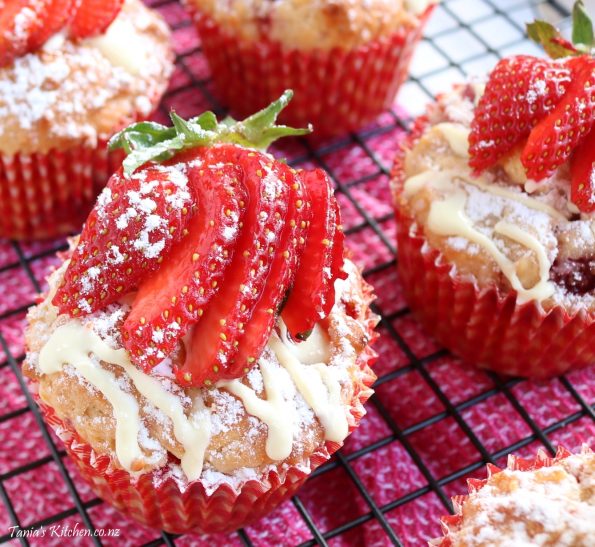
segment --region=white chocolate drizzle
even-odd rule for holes
[[[122,17],[117,17],[108,28],[106,32],[97,37],[89,39],[86,43],[97,48],[106,59],[114,66],[122,68],[132,75],[138,76],[144,66],[146,66],[148,59],[146,38],[136,30],[132,22]]]
[[[133,395],[125,391],[115,374],[100,365],[100,361],[121,367],[141,394],[172,421],[174,436],[185,449],[180,465],[189,480],[198,479],[202,472],[204,456],[210,440],[211,432],[210,410],[205,407],[199,389],[193,399],[193,408],[187,418],[179,398],[165,389],[157,378],[146,374],[133,365],[124,349],[113,350],[90,328],[74,320],[55,330],[40,352],[39,367],[42,372],[48,374],[59,372],[63,364],[70,364],[96,389],[101,392],[112,406],[116,423],[116,456],[123,467],[129,471],[133,470],[135,460],[143,460],[143,453],[138,441],[142,424],[137,400]],[[325,440],[340,442],[348,435],[347,411],[341,397],[341,382],[333,369],[322,362],[303,364],[298,356],[303,354],[309,358],[329,357],[328,341],[324,332],[318,327],[315,338],[299,344],[294,344],[273,334],[268,343],[280,365],[289,375],[297,389],[319,420],[325,432]],[[226,390],[241,400],[247,412],[261,420],[268,428],[266,451],[268,457],[276,461],[283,460],[291,454],[294,437],[299,426],[294,401],[288,399],[278,383],[279,370],[266,359],[260,359],[259,364],[266,398],[260,398],[254,390],[238,380],[220,381],[215,387]],[[318,348],[321,343],[327,347]]]
[[[517,293],[519,303],[534,300],[542,301],[552,295],[554,291],[554,286],[549,280],[550,263],[543,245],[533,236],[517,226],[500,221],[494,228],[495,231],[520,243],[535,252],[538,258],[540,269],[540,279],[532,288],[525,288],[520,281],[514,263],[500,251],[492,239],[475,229],[472,222],[465,213],[466,193],[460,189],[456,189],[442,201],[433,201],[431,205],[428,220],[428,228],[439,235],[450,236],[461,236],[481,246],[492,256]]]
[[[552,217],[559,220],[566,220],[566,217],[559,211],[549,205],[529,196],[524,195],[519,192],[514,192],[497,185],[490,184],[482,177],[475,178],[460,172],[449,170],[439,171],[427,170],[413,176],[406,180],[404,186],[404,196],[410,197],[418,192],[426,186],[441,190],[445,190],[454,187],[453,182],[460,180],[477,187],[496,196],[512,200],[518,202],[531,209],[547,214]]]
[[[434,126],[434,129],[439,131],[447,141],[450,147],[456,155],[462,158],[469,158],[468,145],[468,140],[470,132],[470,129],[464,125],[459,123],[444,122]]]
[[[172,420],[175,435],[184,447],[184,454],[181,460],[182,469],[190,481],[199,477],[202,471],[204,453],[210,437],[210,424],[203,419],[205,413],[200,411],[202,407],[201,402],[194,402],[200,412],[192,414],[190,420],[185,416],[180,400],[166,390],[157,379],[142,372],[132,365],[125,349],[113,350],[96,333],[77,322],[71,322],[57,328],[40,352],[39,361],[40,370],[47,374],[58,372],[63,364],[70,364],[96,389],[100,391],[112,406],[116,423],[116,455],[122,466],[129,471],[133,469],[135,460],[140,460],[144,457],[138,441],[141,424],[138,403],[134,396],[122,389],[115,375],[101,366],[97,360],[120,366],[129,375],[138,391],[152,404]],[[96,359],[91,359],[90,354],[94,355]]]
[[[348,425],[346,415],[341,402],[341,395],[340,384],[333,376],[330,368],[322,363],[317,363],[307,366],[303,365],[289,349],[277,336],[273,335],[269,341],[269,345],[276,355],[279,361],[288,372],[300,392],[319,420],[325,431],[325,440],[341,442],[348,435]]]
[[[249,413],[258,418],[269,427],[265,449],[267,456],[274,460],[281,460],[287,458],[291,453],[293,442],[293,429],[294,418],[290,406],[280,390],[276,388],[272,365],[265,360],[260,360],[259,364],[263,380],[266,395],[267,399],[260,399],[255,391],[236,379],[229,381],[222,381],[217,383],[217,387],[225,389],[240,399]]]

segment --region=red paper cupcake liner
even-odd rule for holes
[[[107,151],[107,139],[99,139],[95,146],[76,145],[63,150],[52,149],[46,153],[0,155],[0,237],[15,239],[46,239],[79,231],[93,206],[96,198],[110,177],[120,166],[125,156],[123,150]],[[129,124],[151,117],[135,112],[121,121],[112,133]],[[150,99],[155,110],[166,85]]]
[[[393,171],[393,181],[397,226],[398,270],[408,304],[425,328],[444,346],[467,362],[502,374],[538,378],[550,377],[595,363],[595,314],[586,311],[570,314],[563,306],[557,305],[545,311],[538,302],[516,303],[516,291],[503,292],[494,287],[479,288],[474,280],[458,275],[454,266],[445,259],[441,252],[431,247],[417,223],[399,207],[399,196],[404,183],[404,154],[400,153],[397,158]],[[403,150],[410,149],[423,130],[428,120],[422,117],[418,120],[412,133],[403,145]]]
[[[359,128],[371,121],[391,105],[399,87],[407,78],[409,64],[415,47],[421,38],[423,27],[435,6],[430,6],[419,18],[416,26],[400,28],[392,35],[350,50],[335,48],[329,51],[317,50],[310,52],[286,49],[279,43],[262,36],[258,42],[247,42],[229,33],[211,18],[190,6],[202,43],[203,51],[208,61],[219,98],[236,116],[245,117],[262,108],[279,97],[285,89],[294,89],[294,99],[281,115],[281,121],[299,128],[313,122],[316,136],[328,136],[342,134]]]
[[[229,484],[222,484],[208,494],[200,481],[194,481],[183,490],[171,476],[165,476],[161,470],[142,475],[135,481],[127,471],[116,468],[109,455],[99,455],[80,437],[72,426],[58,417],[52,408],[38,400],[46,421],[63,441],[67,451],[84,477],[98,496],[132,518],[145,525],[173,533],[210,533],[229,532],[245,526],[270,512],[285,500],[293,495],[313,470],[328,460],[333,453],[341,447],[342,443],[327,442],[303,464],[268,472],[260,481],[252,480],[244,483],[237,492]],[[361,383],[356,385],[350,411],[351,417],[349,431],[353,431],[365,413],[363,406],[372,393],[370,387],[376,378],[369,366],[377,356],[368,346],[359,357],[358,363],[363,373]]]
[[[76,146],[63,151],[52,150],[46,154],[17,154],[13,156],[0,156],[0,237],[19,239],[37,239],[54,237],[80,229],[96,198],[110,176],[119,167],[124,155],[119,151],[115,153],[107,151],[107,140],[100,140],[95,148]]]
[[[541,448],[534,459],[526,459],[509,454],[506,470],[515,471],[535,471],[545,467],[552,467],[573,454],[563,446],[559,446],[555,457],[551,457]],[[442,517],[441,522],[443,537],[434,539],[429,542],[430,545],[436,547],[451,547],[453,544],[450,534],[456,532],[463,521],[462,507],[469,497],[468,495],[460,495],[452,498],[455,514]],[[480,490],[488,483],[489,478],[503,470],[492,464],[487,464],[487,479],[468,479],[467,483],[469,494],[472,494]],[[583,445],[581,452],[583,454],[591,453],[591,449],[587,445]]]

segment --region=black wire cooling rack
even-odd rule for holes
[[[382,316],[380,327],[391,339],[406,361],[404,365],[379,377],[376,387],[386,386],[414,372],[427,392],[440,403],[442,411],[426,413],[426,417],[416,423],[401,425],[385,402],[375,395],[368,404],[380,418],[387,434],[352,452],[340,451],[327,463],[313,473],[313,477],[323,476],[335,469],[343,470],[365,503],[365,512],[330,529],[321,529],[298,493],[291,501],[312,537],[301,545],[330,544],[356,528],[374,521],[383,530],[386,544],[422,544],[426,538],[400,536],[386,514],[431,493],[436,496],[445,514],[452,511],[450,486],[472,473],[481,477],[485,463],[498,463],[509,453],[540,445],[553,454],[555,449],[552,436],[583,419],[595,422],[594,402],[563,375],[558,381],[572,402],[574,411],[542,426],[518,395],[518,387],[527,382],[519,379],[506,379],[485,372],[488,387],[463,400],[455,400],[429,370],[429,366],[448,355],[443,349],[420,358],[408,338],[394,324],[409,315],[409,309],[385,310],[381,300],[374,310]],[[400,101],[409,114],[397,107],[382,117],[382,123],[315,149],[307,140],[298,141],[299,152],[292,157],[292,163],[309,162],[324,167],[335,179],[342,202],[355,209],[362,219],[346,230],[349,237],[370,229],[385,249],[387,259],[367,269],[363,275],[372,282],[382,272],[394,271],[397,258],[393,235],[386,230],[386,223],[393,217],[390,211],[378,218],[369,213],[358,198],[357,187],[389,174],[390,163],[375,152],[369,142],[397,129],[408,130],[412,114],[418,114],[420,107],[451,81],[480,70],[486,71],[500,55],[532,49],[524,37],[523,21],[530,20],[539,8],[546,7],[555,18],[562,19],[569,15],[565,7],[556,0],[539,3],[516,0],[446,0],[436,11],[420,46],[410,79],[401,92]],[[7,357],[0,364],[0,371],[7,367],[17,377],[18,387],[24,393],[23,406],[0,415],[0,425],[9,422],[16,425],[19,418],[30,412],[43,440],[45,456],[0,474],[0,497],[9,522],[18,527],[21,522],[6,486],[8,481],[54,461],[68,493],[69,508],[27,525],[24,529],[37,529],[77,515],[91,532],[96,530],[90,510],[103,503],[98,497],[84,500],[66,464],[68,457],[48,432],[24,382],[19,366],[24,356],[12,353],[2,323],[22,315],[33,302],[33,294],[41,290],[36,265],[66,246],[64,240],[39,247],[10,242],[15,260],[0,267],[0,276],[23,269],[31,285],[31,301],[0,313],[0,348]],[[380,505],[355,470],[357,461],[397,441],[415,464],[425,484]],[[470,462],[442,477],[422,454],[412,437],[445,420],[454,421],[464,434],[468,448],[477,456]],[[524,437],[494,449],[466,419],[469,412],[497,396],[513,408],[528,432]],[[181,42],[178,49],[176,80],[163,101],[162,115],[174,95],[187,94],[197,88],[219,115],[224,112],[211,92],[211,84],[206,69],[195,70],[192,64],[198,57],[200,49],[185,50]],[[346,180],[336,174],[326,158],[349,147],[355,147],[368,158],[372,169],[361,178]],[[188,16],[171,0],[161,0],[150,4],[159,9],[169,8],[168,19],[176,34],[193,33]],[[157,532],[148,545],[192,544],[192,540]],[[31,545],[32,539],[11,537],[7,530],[0,530],[0,543],[11,542]],[[248,530],[238,530],[235,540],[245,545],[259,544]],[[91,537],[89,543],[103,545],[100,537]],[[119,544],[126,543],[125,533]],[[423,397],[417,404],[424,405]]]

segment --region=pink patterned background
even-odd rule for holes
[[[212,537],[188,536],[174,539],[176,545],[241,545],[246,539],[258,546],[295,545],[312,540],[314,535],[298,509],[302,509],[320,533],[332,532],[328,545],[390,545],[390,540],[373,513],[379,510],[404,545],[420,545],[440,532],[438,518],[448,510],[442,501],[465,490],[466,477],[483,477],[486,461],[504,464],[508,451],[529,457],[544,443],[563,444],[573,451],[584,442],[593,444],[595,429],[592,406],[595,401],[595,369],[591,368],[561,378],[538,383],[497,378],[463,365],[438,347],[421,329],[406,308],[394,265],[394,224],[386,175],[403,132],[398,122],[404,111],[397,109],[384,115],[358,135],[329,142],[288,141],[274,151],[302,164],[324,165],[335,178],[350,249],[378,294],[377,306],[383,317],[380,329],[377,394],[368,405],[368,414],[340,454],[305,484],[296,501],[288,501],[269,516],[246,529],[243,538],[236,534]],[[45,275],[58,263],[53,251],[63,246],[64,240],[19,245],[0,239],[0,335],[6,346],[0,344],[0,498],[8,498],[22,527],[51,520],[52,524],[85,526],[64,479],[21,388],[18,362],[22,359],[25,310],[34,301],[37,289],[32,278],[43,288]],[[178,58],[177,67],[157,120],[164,121],[167,110],[172,107],[184,117],[219,106],[213,101],[208,68],[199,48],[199,41],[181,5],[170,1],[156,4],[174,30],[174,44]],[[139,526],[95,498],[62,451],[60,457],[95,528],[121,528],[121,538],[102,540],[105,545],[134,545],[163,540],[159,532]],[[91,539],[30,538],[31,545],[71,544],[92,545]],[[16,543],[5,536],[14,521],[5,502],[0,504],[0,538]],[[60,441],[51,435],[60,451]]]

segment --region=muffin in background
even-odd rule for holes
[[[509,375],[548,377],[595,363],[595,131],[595,58],[559,37],[555,48],[546,40],[546,50],[559,57],[553,60],[524,55],[502,58],[485,82],[468,83],[440,96],[416,122],[412,134],[403,142],[393,169],[392,187],[397,218],[398,269],[409,305],[424,326],[438,341],[468,363]]]
[[[48,423],[60,437],[72,459],[98,496],[141,523],[174,533],[232,531],[264,516],[297,490],[314,469],[329,459],[360,421],[375,378],[371,368],[377,318],[370,308],[372,292],[353,263],[345,258],[340,215],[329,177],[321,170],[294,170],[262,150],[275,138],[304,131],[273,125],[278,113],[290,97],[289,92],[269,107],[244,121],[219,123],[210,111],[188,122],[171,113],[174,127],[137,123],[115,136],[111,146],[132,146],[132,151],[108,183],[62,265],[48,278],[49,290],[42,303],[28,312],[27,359],[23,369]]]
[[[315,0],[243,0],[230,2],[223,0],[184,0],[195,21],[210,68],[219,99],[237,116],[245,116],[271,102],[287,88],[294,89],[295,99],[281,118],[284,123],[299,126],[312,122],[317,137],[337,135],[362,127],[391,105],[399,87],[407,77],[409,64],[414,50],[421,37],[423,27],[432,12],[434,2],[401,0],[334,0],[330,2]]]
[[[16,47],[21,43],[13,34],[0,61],[0,237],[23,239],[52,237],[78,230],[101,189],[122,160],[121,153],[107,153],[107,140],[116,132],[131,122],[147,118],[153,112],[166,88],[173,68],[173,55],[168,27],[156,12],[145,7],[141,0],[111,1],[105,3],[98,14],[83,2],[77,4],[55,3],[48,9],[43,2],[32,4],[44,7],[39,14],[26,7],[18,8],[32,15],[32,24],[43,24],[48,30],[37,41],[38,27],[31,27],[28,46]],[[66,13],[54,13],[55,9],[65,9]]]
[[[585,444],[579,454],[573,454],[560,446],[555,457],[550,457],[541,449],[532,461],[510,455],[505,470],[488,464],[488,478],[483,480],[468,479],[469,494],[453,498],[455,514],[441,518],[443,537],[430,541],[430,545],[436,547],[500,547],[516,545],[575,547],[589,547],[595,537],[595,455]]]

